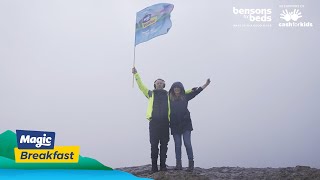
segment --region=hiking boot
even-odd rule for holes
[[[158,172],[158,169],[157,160],[152,160],[152,170],[151,168],[152,173]]]
[[[164,166],[160,166],[160,171],[167,171],[167,169],[166,165]]]
[[[193,171],[194,169],[194,161],[193,160],[189,160],[189,165],[187,171]]]
[[[182,170],[182,161],[180,160],[176,160],[176,165],[175,170]]]
[[[167,171],[166,160],[167,159],[162,159],[160,162],[160,171]]]

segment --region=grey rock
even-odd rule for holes
[[[214,167],[207,169],[196,167],[192,172],[188,172],[186,167],[181,170],[174,170],[174,166],[168,166],[168,171],[152,173],[151,170],[151,165],[145,165],[143,166],[117,168],[117,170],[128,172],[135,175],[135,176],[155,179],[156,180],[224,180],[228,179],[233,180],[293,180],[320,180],[320,169],[317,169],[306,166],[301,166],[281,168],[253,168],[231,167]]]

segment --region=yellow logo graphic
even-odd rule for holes
[[[153,16],[155,17],[150,18],[150,20],[144,23],[142,23],[142,27],[145,28],[151,25],[156,23],[158,19],[157,20],[157,16]]]
[[[54,149],[43,149],[39,150],[35,149],[22,149],[14,148],[15,159],[16,163],[78,163],[79,159],[80,150],[80,146],[55,146]]]

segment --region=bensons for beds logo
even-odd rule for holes
[[[233,6],[232,11],[234,15],[240,17],[238,18],[237,19],[237,23],[234,24],[233,27],[272,27],[271,20],[272,22],[272,9],[268,8],[242,8],[234,7]]]
[[[252,22],[271,22],[272,18],[271,15],[273,10],[264,8],[256,9],[245,9],[233,7],[233,12],[235,15],[239,15],[238,14],[243,16],[243,18],[247,19]]]
[[[55,140],[55,132],[43,131],[20,130],[16,130],[17,138],[17,145],[18,147],[14,149],[15,157],[15,161],[18,163],[77,163],[79,159],[80,147],[78,146],[54,146]]]

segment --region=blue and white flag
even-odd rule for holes
[[[155,37],[168,33],[168,32],[172,25],[170,18],[170,14],[172,11],[174,7],[174,5],[166,3],[160,3],[146,8],[142,10],[137,13],[136,22],[135,42],[135,46],[143,42],[145,42]]]

